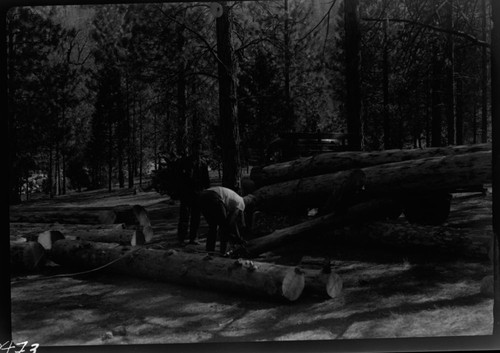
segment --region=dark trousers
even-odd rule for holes
[[[229,223],[227,211],[223,202],[219,195],[215,192],[210,190],[203,190],[200,195],[200,201],[199,205],[202,213],[209,226],[209,231],[207,237],[206,250],[211,252],[215,251],[215,247],[218,231],[220,238],[220,251],[223,255],[226,251],[227,243],[230,240],[235,243],[240,244],[244,242],[239,233],[238,227],[236,222]]]
[[[180,198],[180,203],[178,229],[178,240],[183,243],[188,234],[189,229],[189,240],[192,241],[196,240],[200,221],[201,214],[200,209],[200,205],[198,199],[199,197],[199,193],[195,193],[194,195],[186,196]]]

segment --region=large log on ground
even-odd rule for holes
[[[354,205],[344,212],[331,213],[293,226],[277,230],[268,235],[251,240],[247,242],[246,250],[250,256],[256,256],[264,252],[269,251],[278,247],[300,239],[313,236],[326,230],[330,230],[346,226],[350,224],[374,221],[389,218],[400,209],[399,203],[391,199],[375,199]]]
[[[100,224],[96,225],[82,224],[70,224],[48,223],[31,223],[23,222],[19,223],[11,222],[9,225],[11,237],[23,237],[32,241],[36,241],[40,233],[47,231],[58,231],[64,234],[71,234],[72,232],[86,230],[95,230],[108,229],[110,230],[125,229],[125,224],[121,223],[115,224]]]
[[[46,259],[46,255],[45,250],[42,245],[37,242],[14,242],[10,241],[10,262],[11,272],[28,272],[35,271],[41,269],[45,265]]]
[[[398,150],[400,149],[372,152],[352,152],[325,153],[314,156],[281,163],[274,164],[263,167],[256,167],[252,168],[250,176],[255,183],[257,187],[317,175],[334,173],[339,171],[351,169],[368,167],[382,164],[434,157],[486,151],[491,151],[491,143],[470,145],[407,150]]]
[[[312,207],[325,206],[332,209],[346,207],[348,202],[356,196],[362,189],[365,182],[365,177],[363,171],[356,170],[342,171],[337,173],[321,175],[266,186],[257,190],[252,194],[245,197],[245,202],[255,209],[267,211],[285,211],[296,208],[298,206],[303,208]]]
[[[151,226],[145,226],[138,229],[99,229],[77,230],[66,233],[66,236],[71,239],[82,240],[97,242],[111,243],[115,243],[134,246],[138,245],[142,245],[150,242],[153,236],[153,232]]]
[[[365,192],[372,195],[383,195],[392,194],[406,195],[427,193],[435,191],[452,191],[457,188],[478,185],[491,182],[492,170],[492,155],[490,150],[479,152],[421,159],[375,166],[361,169],[366,175]]]
[[[9,216],[10,222],[60,223],[69,224],[112,224],[116,223],[137,224],[143,226],[151,226],[147,212],[143,206],[137,205],[126,205],[109,208],[103,207],[31,207],[27,208],[13,207],[10,209]]]
[[[67,240],[62,240],[55,243],[51,253],[52,260],[61,265],[83,270],[98,268],[110,263],[105,269],[107,271],[149,279],[176,283],[227,292],[229,291],[249,295],[294,301],[299,298],[304,288],[304,275],[300,269],[292,267],[215,257],[204,254],[179,252],[172,250],[160,250],[143,248],[113,247],[108,244]]]
[[[476,230],[469,228],[457,228],[446,226],[434,226],[409,224],[409,223],[401,220],[393,221],[375,222],[369,224],[353,225],[336,231],[337,236],[353,244],[369,246],[376,245],[393,249],[399,249],[409,253],[430,255],[431,253],[436,255],[487,260],[492,246],[491,241],[493,236],[482,230]]]

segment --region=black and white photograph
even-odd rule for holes
[[[390,351],[498,349],[500,329],[499,220],[498,212],[500,117],[500,0],[348,0],[138,1],[18,0],[2,7],[2,70],[5,124],[9,245],[4,235],[7,301],[5,311],[7,334],[0,343],[0,349],[10,353],[35,352],[51,347],[110,348],[144,347],[216,347],[222,351],[234,344],[251,344],[252,351],[318,351],[342,352],[334,344],[344,344],[347,351]]]

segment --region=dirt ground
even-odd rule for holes
[[[103,272],[77,276],[50,277],[71,272],[51,263],[40,273],[25,275],[11,274],[12,333],[14,342],[36,342],[43,346],[104,345],[230,342],[286,341],[414,337],[474,336],[491,334],[493,298],[480,292],[482,278],[493,273],[489,259],[465,259],[460,255],[443,258],[431,252],[418,255],[368,247],[337,244],[333,251],[333,268],[344,280],[344,288],[341,296],[333,299],[307,295],[292,303],[273,302],[254,297],[157,282]],[[171,247],[175,244],[177,213],[177,204],[153,191],[136,193],[119,191],[109,194],[101,191],[59,197],[55,200],[27,203],[21,207],[45,204],[99,206],[112,206],[120,204],[141,204],[148,210],[156,236],[171,240]],[[491,235],[491,194],[454,195],[448,225],[483,230],[485,235]],[[303,267],[318,268],[323,259],[313,247],[294,247],[302,250],[300,254],[284,251],[266,254],[257,260],[293,264],[300,260]],[[206,226],[202,223],[200,234],[206,232]]]

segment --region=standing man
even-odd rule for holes
[[[245,203],[243,198],[231,189],[217,186],[202,191],[199,198],[201,211],[209,226],[209,232],[207,236],[206,250],[210,252],[215,251],[215,247],[217,236],[219,230],[220,242],[220,250],[221,254],[225,255],[228,240],[234,244],[240,245],[244,247],[245,242],[241,236],[238,227],[238,220],[245,228],[244,210],[245,212]]]
[[[177,166],[180,170],[179,191],[178,189],[180,203],[178,229],[178,241],[181,246],[185,245],[185,239],[187,238],[189,229],[189,244],[198,244],[196,240],[198,227],[200,222],[200,206],[198,200],[202,191],[210,186],[210,183],[207,164],[202,161],[200,157],[193,156],[189,156],[180,159]]]

